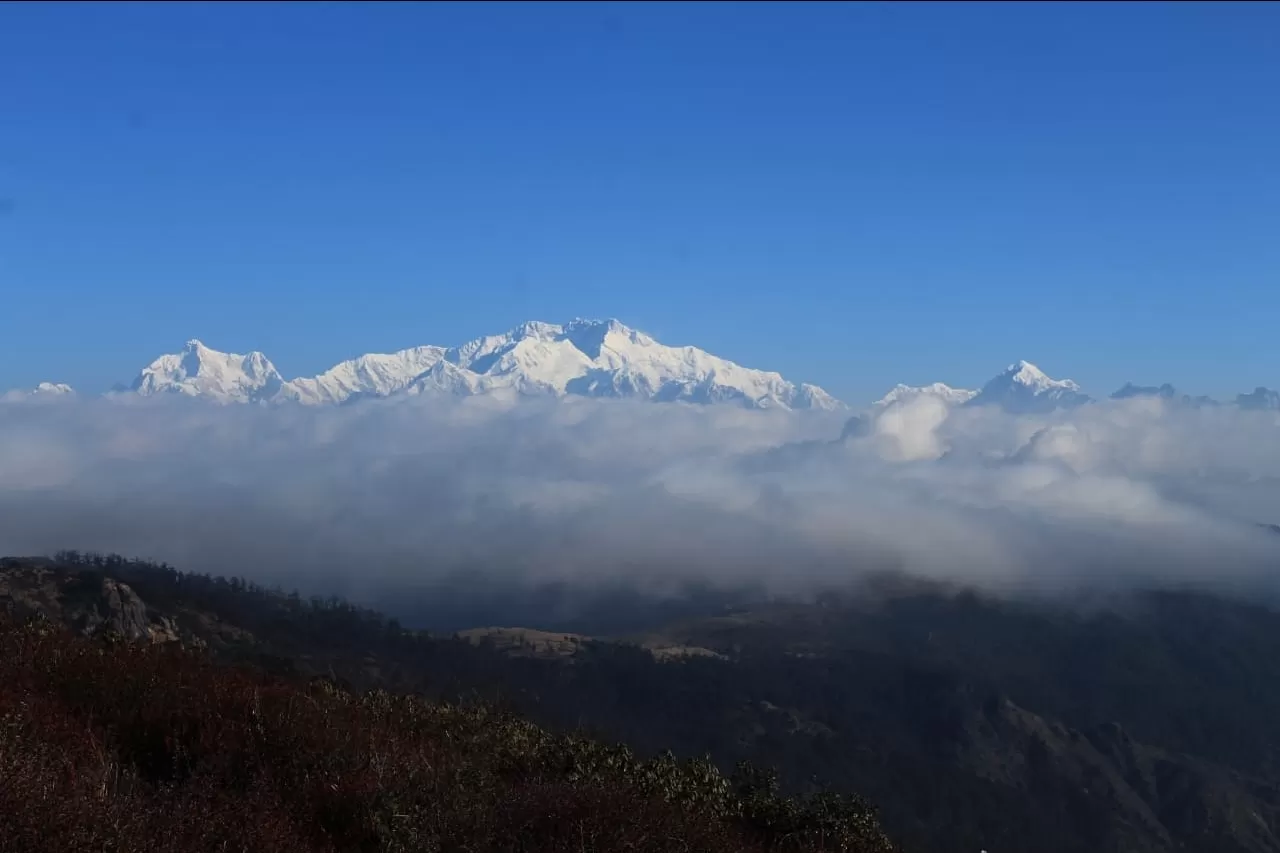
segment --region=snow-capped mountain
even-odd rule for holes
[[[872,415],[896,404],[905,404],[923,397],[938,399],[950,406],[975,405],[996,405],[1007,411],[1015,413],[1046,412],[1054,409],[1078,405],[1090,400],[1073,381],[1051,379],[1030,362],[1018,361],[989,381],[978,391],[957,388],[938,382],[923,386],[911,386],[899,384],[871,406]]]
[[[844,405],[817,386],[791,383],[776,373],[746,368],[693,347],[670,347],[615,320],[576,320],[564,325],[528,321],[503,335],[484,336],[457,347],[422,346],[389,354],[372,354],[345,361],[317,376],[285,381],[262,353],[245,355],[220,353],[192,340],[181,353],[163,356],[144,369],[130,388],[139,394],[176,393],[204,397],[221,402],[294,402],[312,405],[342,403],[355,398],[436,393],[464,396],[504,391],[527,395],[620,397],[699,403],[731,403],[752,408],[836,410]]]
[[[867,410],[850,418],[844,426],[840,440],[856,439],[871,435],[879,419],[900,407],[924,398],[939,400],[949,407],[972,405],[994,405],[1012,413],[1037,413],[1051,411],[1057,408],[1078,405],[1090,400],[1073,381],[1051,379],[1029,362],[1019,361],[985,384],[980,391],[954,388],[941,382],[923,386],[897,385]]]
[[[1073,380],[1053,380],[1030,362],[1018,361],[983,386],[977,394],[967,401],[966,405],[997,405],[1011,413],[1039,413],[1081,405],[1091,400]]]
[[[180,353],[162,355],[142,370],[129,389],[144,396],[165,393],[202,397],[221,402],[255,402],[273,399],[281,390],[284,380],[271,362],[260,352],[252,352],[246,355],[225,353],[210,349],[197,339],[189,340]]]
[[[191,339],[180,352],[161,356],[143,369],[129,386],[115,386],[111,395],[179,394],[224,403],[294,403],[304,405],[337,405],[360,399],[427,394],[465,397],[491,394],[558,397],[575,396],[642,399],[657,402],[736,405],[748,408],[834,411],[848,408],[817,385],[791,383],[778,373],[747,368],[692,346],[671,347],[617,320],[573,320],[563,325],[528,321],[503,334],[483,336],[456,347],[425,345],[387,353],[371,353],[341,362],[318,375],[285,380],[264,353],[222,353]],[[846,438],[867,433],[882,413],[924,397],[951,406],[995,406],[1014,414],[1043,413],[1093,402],[1074,381],[1053,379],[1028,361],[1017,361],[975,392],[938,382],[922,386],[897,385],[846,425]],[[1108,396],[1113,400],[1153,398],[1195,408],[1225,405],[1209,398],[1180,394],[1172,384],[1142,386],[1129,382]],[[75,396],[69,385],[43,382],[35,388],[11,391],[0,396],[3,402]],[[1280,411],[1280,392],[1261,387],[1237,396],[1233,404],[1240,409]]]
[[[38,398],[42,399],[49,398],[58,398],[74,396],[74,389],[69,385],[61,383],[40,382],[34,389],[15,389],[0,395],[0,401],[9,402]]]
[[[900,402],[904,403],[923,396],[935,397],[950,405],[961,405],[976,396],[978,392],[971,390],[954,388],[939,382],[924,386],[910,386],[902,384],[897,385],[883,397],[875,403],[872,407],[881,408]]]
[[[447,350],[437,346],[420,346],[388,354],[369,354],[339,363],[316,377],[294,379],[285,383],[280,392],[281,398],[308,404],[341,403],[360,396],[375,396],[384,397],[402,391],[441,360]]]
[[[1267,410],[1271,411],[1280,410],[1280,392],[1259,386],[1251,393],[1237,395],[1236,402],[1239,408],[1253,410]]]
[[[439,389],[472,393],[507,388],[526,394],[643,398],[661,402],[680,401],[705,404],[730,402],[754,408],[837,409],[843,405],[817,386],[791,383],[776,373],[746,368],[693,347],[670,347],[615,320],[595,321],[577,319],[563,326],[539,322],[524,323],[504,335],[483,337],[447,351],[443,360],[458,371],[438,367],[414,385],[420,390]]]

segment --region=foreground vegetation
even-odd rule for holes
[[[284,679],[253,668],[223,666],[176,643],[142,644],[111,634],[96,638],[77,636],[48,621],[0,617],[0,851],[81,851],[465,851],[890,851],[871,809],[856,798],[822,794],[802,801],[779,796],[774,774],[744,765],[728,779],[708,760],[678,761],[668,753],[642,761],[627,749],[569,735],[553,735],[515,716],[484,706],[463,707],[375,690],[356,696],[324,679]]]
[[[235,579],[190,574],[144,561],[94,554],[61,554],[54,558],[0,558],[0,610],[47,617],[84,635],[110,628],[149,642],[203,648],[211,661],[249,666],[297,686],[319,675],[360,695],[375,689],[416,694],[438,704],[501,708],[548,731],[628,744],[638,760],[709,755],[726,778],[742,760],[778,768],[782,794],[808,796],[826,790],[857,792],[876,804],[885,831],[903,848],[920,853],[1029,850],[1050,853],[1280,853],[1280,613],[1272,607],[1191,591],[1136,592],[1105,604],[1004,600],[907,581],[812,603],[765,603],[659,625],[626,643],[577,637],[569,653],[545,657],[497,644],[426,633],[336,598],[310,599]],[[750,848],[801,844],[796,834],[764,833],[740,815],[724,824]],[[634,643],[709,649],[718,654],[659,657]]]

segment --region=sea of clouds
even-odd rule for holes
[[[379,600],[447,578],[482,590],[554,583],[672,592],[691,582],[795,593],[845,585],[871,572],[894,571],[997,589],[1043,590],[1147,584],[1195,584],[1270,594],[1280,573],[1280,522],[1280,413],[1182,405],[1156,399],[1108,401],[1046,415],[1017,417],[989,407],[950,407],[928,396],[872,412],[844,438],[845,416],[612,400],[460,399],[423,396],[331,408],[223,406],[186,398],[39,400],[0,403],[0,554],[40,554],[67,548],[113,552],[167,561],[179,567]]]

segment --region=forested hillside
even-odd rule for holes
[[[479,705],[464,708],[378,690],[354,695],[323,679],[280,679],[251,668],[220,665],[178,643],[128,639],[109,623],[88,639],[40,617],[20,622],[0,616],[0,850],[26,853],[88,851],[236,851],[264,853],[315,851],[708,851],[890,851],[871,810],[855,798],[828,795],[800,801],[779,797],[773,774],[744,765],[728,778],[706,760],[677,761],[669,752],[644,761],[624,746],[610,746],[581,737],[553,735],[518,717]]]
[[[463,638],[422,633],[336,599],[308,600],[234,580],[195,576],[132,560],[67,554],[52,561],[0,561],[0,597],[20,613],[43,612],[85,634],[112,631],[168,646],[201,647],[216,660],[246,663],[285,678],[321,676],[359,692],[376,688],[507,709],[555,732],[590,733],[605,742],[623,742],[644,760],[670,750],[682,760],[708,754],[726,776],[743,760],[778,769],[783,793],[856,792],[876,805],[889,835],[909,851],[1029,850],[1092,853],[1100,851],[1280,851],[1280,617],[1268,609],[1193,593],[1146,593],[1093,609],[1005,601],[914,584],[809,604],[773,604],[659,626],[635,636],[609,639],[514,631],[478,631]]]

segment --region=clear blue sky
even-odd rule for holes
[[[0,5],[0,389],[53,379],[100,391],[193,335],[222,350],[263,349],[287,376],[314,372],[360,352],[459,341],[525,320],[614,315],[671,343],[692,343],[751,366],[773,368],[859,403],[897,381],[976,384],[1019,357],[1105,393],[1129,379],[1220,395],[1280,381],[1280,6],[1233,4],[1037,5],[276,5]]]

